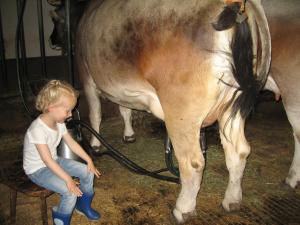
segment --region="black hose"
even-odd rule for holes
[[[109,155],[131,171],[141,175],[145,175],[159,179],[176,183],[179,183],[179,178],[177,177],[172,177],[159,174],[158,175],[159,172],[168,171],[168,169],[163,169],[156,171],[152,172],[145,169],[141,167],[129,159],[114,148],[108,143],[106,141],[103,137],[87,124],[84,122],[80,120],[76,120],[73,119],[67,122],[69,126],[71,126],[80,125],[85,128],[95,136],[102,144],[107,150],[108,151],[100,152],[98,153],[93,150],[91,146],[88,146],[88,150],[90,153],[91,151],[93,156],[96,156]],[[84,143],[85,147],[88,143]]]
[[[168,169],[173,175],[178,176],[179,176],[179,169],[174,166],[173,160],[172,156],[173,158],[173,148],[169,137],[167,137],[165,143],[165,157],[166,165]]]

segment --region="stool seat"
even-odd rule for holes
[[[16,218],[16,212],[17,192],[23,193],[28,196],[35,197],[40,197],[40,205],[42,221],[43,225],[48,225],[47,207],[46,198],[54,193],[51,191],[37,185],[30,180],[24,172],[21,165],[20,167],[20,162],[14,164],[14,166],[7,168],[1,170],[1,183],[2,183],[10,188],[10,216],[11,224],[15,224]]]
[[[54,193],[53,192],[37,185],[28,179],[29,180],[24,181],[20,183],[16,182],[17,183],[7,182],[6,185],[10,188],[15,190],[18,192],[20,192],[29,196],[36,197],[47,197]]]

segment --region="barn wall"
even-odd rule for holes
[[[15,56],[15,39],[17,23],[17,0],[1,0],[0,4],[4,44],[5,57],[6,61],[6,68],[7,72],[5,75],[2,69],[1,71],[0,82],[0,97],[6,97],[18,95],[19,91],[18,89],[17,74]],[[30,80],[36,80],[43,79],[42,69],[39,36],[37,0],[27,0],[27,2],[23,18],[24,32],[26,51],[26,58],[27,72],[26,79]],[[46,79],[55,78],[67,80],[69,79],[68,70],[68,61],[66,57],[61,55],[61,51],[54,50],[49,47],[48,40],[53,28],[53,24],[49,15],[49,12],[55,8],[49,4],[44,0],[42,0],[45,49],[46,61]],[[75,79],[77,88],[79,88],[78,79]]]
[[[37,5],[37,0],[27,0],[26,8],[24,14],[24,29],[26,48],[26,53],[28,57],[40,57],[39,38],[38,28]],[[4,35],[5,54],[7,59],[15,58],[15,36],[17,21],[17,6],[15,0],[1,0],[1,10]],[[55,56],[60,55],[60,51],[55,51],[50,48],[48,44],[48,39],[53,29],[53,25],[49,15],[49,11],[55,8],[43,0],[42,2],[43,6],[43,15],[45,44],[46,56]]]

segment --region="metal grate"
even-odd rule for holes
[[[263,198],[261,202],[249,203],[243,201],[242,208],[237,212],[227,213],[221,208],[214,210],[210,207],[201,206],[196,217],[187,222],[187,224],[192,225],[258,225],[300,225],[300,195],[295,193],[291,193],[283,196],[279,196],[273,195]]]

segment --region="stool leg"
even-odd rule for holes
[[[10,220],[11,224],[15,224],[16,220],[16,205],[17,195],[17,191],[13,189],[10,189]]]
[[[41,201],[40,206],[41,210],[41,214],[43,225],[48,225],[48,222],[47,209],[46,197],[42,196],[40,197]]]

